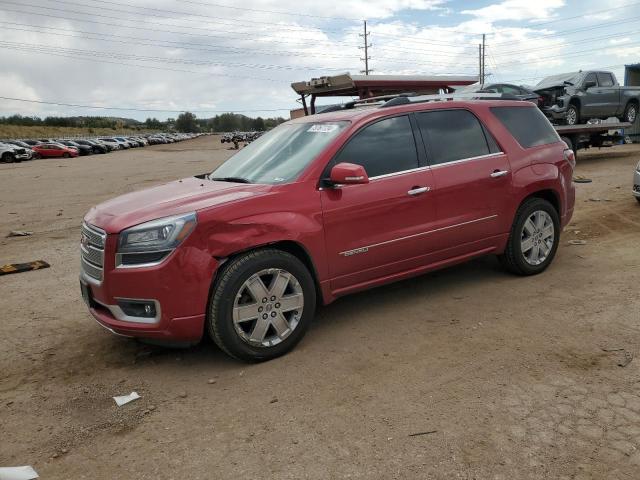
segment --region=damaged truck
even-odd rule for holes
[[[586,122],[591,119],[605,119],[611,117],[616,117],[621,121],[633,124],[637,119],[640,102],[640,87],[624,87],[620,86],[614,74],[607,71],[581,71],[551,76],[544,79],[533,88],[542,98],[540,107],[546,116],[554,123],[560,123],[568,125],[575,125]]]

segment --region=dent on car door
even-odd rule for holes
[[[454,254],[460,254],[475,250],[478,242],[489,239],[503,233],[511,185],[511,172],[507,155],[503,153],[491,134],[470,111],[463,109],[454,109],[418,113],[416,117],[426,145],[434,180],[434,196],[437,212],[437,231],[433,236],[438,247],[443,250],[458,247]]]
[[[424,156],[424,150],[418,152],[409,115],[403,115],[384,119],[368,125],[351,137],[332,161],[328,168],[343,162],[363,165],[369,177],[369,184],[343,185],[336,188],[322,188],[321,195],[325,238],[332,289],[338,291],[414,268],[422,262],[421,258],[429,249],[429,238],[425,233],[432,229],[435,218],[435,207],[431,197],[432,179],[430,169],[419,162]]]

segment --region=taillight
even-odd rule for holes
[[[576,159],[574,151],[570,149],[565,149],[564,152],[564,159],[573,167],[571,168],[575,168],[576,164]]]

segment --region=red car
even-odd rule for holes
[[[300,118],[278,126],[234,155],[210,175],[187,178],[113,199],[91,209],[83,220],[81,254],[81,291],[94,318],[108,330],[121,335],[191,344],[207,333],[225,352],[237,358],[253,361],[271,359],[290,350],[303,336],[319,304],[328,304],[339,296],[428,272],[487,254],[497,254],[506,268],[519,275],[539,274],[549,266],[557,250],[560,232],[573,215],[575,190],[571,179],[576,159],[540,111],[530,102],[491,100],[430,102],[417,97],[411,101],[391,101],[382,106],[358,108]]]
[[[44,158],[61,157],[66,158],[73,157],[77,157],[79,154],[77,149],[62,144],[56,143],[41,143],[43,144],[38,144],[31,147],[40,157]]]

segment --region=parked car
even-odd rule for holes
[[[640,161],[636,166],[634,175],[633,188],[632,192],[639,204],[640,202]]]
[[[75,141],[77,144],[89,147],[94,154],[104,154],[109,152],[111,150],[106,145],[93,140],[83,139],[79,139]]]
[[[125,144],[120,142],[114,138],[100,138],[99,140],[104,143],[113,147],[114,150],[129,148],[128,146],[125,146]]]
[[[66,140],[59,140],[57,143],[76,149],[81,156],[91,155],[93,153],[93,149],[91,146],[85,145],[80,144],[74,141]]]
[[[542,97],[534,92],[529,87],[503,83],[491,83],[489,84],[476,84],[460,88],[456,90],[456,93],[471,93],[475,92],[480,93],[498,93],[503,94],[506,98],[517,99],[525,101],[530,101],[537,105],[541,105]]]
[[[31,145],[30,145],[22,141],[14,140],[10,140],[12,141],[7,141],[6,143],[17,146],[17,147],[22,148],[26,151],[27,156],[26,160],[30,160],[40,157],[32,150]]]
[[[0,142],[0,162],[5,163],[17,163],[25,160],[29,160],[32,158],[31,154],[26,151],[26,149],[12,144]]]
[[[415,96],[400,105],[355,109],[304,117],[280,125],[235,154],[211,174],[188,178],[118,197],[92,208],[83,219],[81,250],[81,291],[93,317],[110,331],[127,336],[171,340],[185,344],[198,342],[206,331],[227,354],[249,361],[267,360],[286,353],[303,337],[319,303],[326,305],[342,295],[431,271],[487,254],[496,254],[507,269],[521,275],[540,274],[550,265],[556,253],[561,229],[571,220],[576,195],[572,181],[575,158],[538,108],[527,102],[498,100],[430,102]]]
[[[547,77],[533,88],[542,98],[542,111],[552,120],[572,125],[583,123],[590,119],[605,119],[611,117],[617,117],[620,121],[634,123],[638,116],[640,101],[640,87],[621,87],[613,73],[606,71],[581,71]]]
[[[73,157],[77,157],[79,154],[78,150],[72,147],[57,143],[43,143],[34,146],[33,150],[37,153],[43,158],[50,158],[61,157],[66,158]]]
[[[28,144],[31,147],[38,144],[43,143],[37,140],[24,140],[24,143]]]

